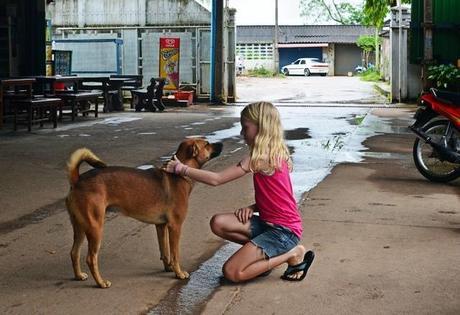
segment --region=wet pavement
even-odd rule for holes
[[[397,159],[399,155],[380,152],[368,152],[363,142],[367,139],[380,134],[390,133],[409,134],[407,128],[396,127],[391,124],[391,120],[376,116],[370,113],[370,108],[365,109],[347,108],[310,108],[288,106],[279,108],[284,126],[288,126],[285,131],[285,138],[292,154],[294,169],[291,175],[297,201],[300,204],[304,203],[308,192],[330,174],[335,165],[342,163],[358,163],[364,161],[365,157],[392,159]],[[223,263],[240,246],[228,243],[215,253],[213,257],[201,265],[196,272],[192,274],[192,280],[186,285],[180,285],[169,291],[166,297],[148,314],[192,314],[201,309],[204,303],[220,285],[220,281],[222,274],[220,269]],[[232,128],[221,130],[206,137],[212,141],[222,141],[226,139],[238,139],[239,123],[236,123]],[[237,113],[243,108],[236,108]],[[307,129],[301,126],[309,126]],[[407,120],[407,125],[411,121]]]
[[[288,286],[277,279],[281,270],[275,270],[274,275],[246,284],[232,285],[222,281],[220,269],[223,263],[238,247],[214,237],[207,226],[210,218],[215,212],[228,211],[253,202],[250,177],[214,189],[198,183],[193,193],[181,241],[181,260],[184,268],[192,273],[189,281],[177,281],[168,273],[163,273],[154,234],[151,226],[121,217],[116,213],[108,213],[101,260],[102,270],[114,282],[109,290],[95,290],[92,278],[85,282],[71,281],[71,267],[68,255],[71,242],[71,229],[63,202],[68,186],[64,171],[65,161],[74,149],[85,145],[110,164],[147,168],[161,164],[173,154],[179,141],[188,136],[205,136],[211,141],[224,141],[224,150],[221,156],[208,164],[207,169],[216,170],[237,162],[247,150],[239,135],[239,113],[243,104],[229,106],[195,106],[188,108],[170,108],[164,113],[116,113],[62,125],[56,130],[46,128],[32,133],[0,131],[1,208],[0,217],[0,272],[4,276],[0,286],[0,312],[15,314],[35,312],[43,313],[98,314],[102,311],[117,314],[138,313],[161,314],[244,314],[261,312],[303,314],[309,310],[300,296],[295,295],[296,307],[281,301],[289,295],[275,291],[279,285],[288,290]],[[328,205],[347,188],[355,188],[362,193],[369,188],[368,195],[389,191],[398,186],[413,183],[417,178],[424,192],[441,191],[450,195],[446,200],[452,204],[452,191],[458,191],[458,185],[446,190],[419,179],[410,164],[410,145],[413,138],[406,127],[411,120],[411,110],[392,108],[374,93],[371,86],[348,80],[336,90],[344,89],[332,96],[322,91],[319,101],[330,102],[313,104],[299,103],[307,97],[298,97],[298,102],[290,99],[278,104],[294,164],[293,183],[301,212],[308,225],[304,238],[305,246],[316,248],[319,262],[338,254],[319,245],[345,242],[338,238],[344,227],[353,223],[356,215],[359,221],[373,221],[372,217],[363,216],[367,211],[347,205],[349,197],[341,196],[342,200]],[[336,170],[356,165],[365,169],[373,164],[388,167],[403,164],[409,179],[390,179],[375,191],[365,177],[360,179],[362,184],[350,182],[354,175],[339,177],[339,183],[328,188],[321,185],[337,177]],[[332,311],[338,304],[314,301],[315,296],[335,295],[336,291],[348,287],[342,283],[340,288],[331,283],[330,288],[317,284],[317,279],[328,279],[327,271],[319,267],[300,285],[309,302],[316,302],[315,313],[338,313]],[[391,209],[398,220],[411,222],[404,212],[404,205],[390,200],[384,195],[368,201],[365,194],[349,194],[358,203],[365,201],[370,208]],[[251,82],[241,94],[262,97]],[[451,229],[457,229],[457,212],[449,207]],[[335,222],[333,239],[319,228],[332,229],[326,222]],[[381,288],[365,293],[380,298]],[[287,96],[274,94],[273,101],[283,100]],[[304,84],[302,77],[286,82]],[[392,223],[390,215],[378,222]],[[340,105],[340,98],[354,102]],[[371,249],[364,245],[367,255],[371,255]],[[368,268],[363,263],[352,268]],[[356,90],[348,91],[349,86],[356,86]],[[436,304],[443,300],[436,295]],[[427,221],[419,221],[419,225],[424,226]],[[309,286],[311,280],[316,289]]]
[[[330,106],[336,106],[342,104],[349,106],[372,105],[378,105],[387,104],[387,98],[377,93],[373,82],[362,82],[358,77],[332,77],[312,76],[308,77],[298,76],[289,76],[282,78],[258,78],[240,77],[237,83],[237,98],[238,102],[250,102],[263,100],[275,103]]]

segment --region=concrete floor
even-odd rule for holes
[[[96,289],[92,277],[85,282],[73,281],[69,253],[72,240],[71,228],[63,201],[68,189],[65,167],[70,152],[85,145],[111,165],[138,166],[148,164],[159,165],[174,152],[179,142],[188,135],[216,135],[215,131],[237,132],[239,107],[217,107],[200,105],[187,108],[169,108],[165,113],[138,113],[130,112],[102,114],[100,118],[79,119],[78,123],[64,123],[55,130],[48,128],[15,132],[5,129],[0,132],[0,293],[0,312],[7,314],[45,313],[50,314],[132,314],[145,313],[159,305],[162,314],[252,314],[256,313],[287,314],[455,314],[460,312],[459,251],[460,244],[459,181],[444,186],[428,182],[416,170],[411,159],[411,148],[414,138],[406,129],[414,109],[388,108],[367,84],[341,78],[317,82],[324,87],[321,99],[336,104],[347,99],[351,102],[342,106],[351,112],[344,117],[337,112],[331,119],[344,128],[344,120],[352,124],[356,94],[366,100],[379,100],[366,105],[364,122],[345,132],[348,136],[341,153],[366,150],[359,163],[332,163],[331,173],[315,187],[302,195],[299,202],[305,228],[302,244],[316,251],[316,259],[306,279],[300,283],[285,283],[278,279],[285,268],[278,268],[268,277],[237,285],[219,282],[220,263],[205,264],[228,245],[211,233],[207,222],[215,212],[232,211],[253,201],[251,176],[216,188],[197,183],[193,193],[181,241],[181,265],[198,279],[198,286],[187,286],[191,281],[177,281],[171,273],[163,272],[153,227],[111,212],[107,217],[101,254],[101,271],[113,284],[109,290]],[[328,123],[319,130],[315,126],[322,108],[313,109],[291,99],[280,106],[280,111],[304,121],[312,138],[298,141],[306,147],[324,147],[325,141],[332,139],[336,124]],[[207,169],[218,170],[238,162],[246,151],[239,138],[222,136],[224,144],[223,155],[207,164]],[[264,96],[259,80],[246,79],[238,81],[240,94]],[[369,134],[369,128],[375,131],[364,142],[364,147],[355,146],[353,140]],[[292,88],[302,91],[305,77],[298,77]],[[308,157],[298,160],[296,167],[302,169],[310,163]],[[290,98],[291,89],[270,100]],[[203,295],[206,288],[212,288],[196,306],[196,295]],[[284,125],[287,130],[300,127],[290,120]],[[194,299],[181,298],[186,290],[193,292]],[[335,111],[323,103],[318,103],[326,112]],[[338,162],[338,154],[327,158]],[[327,90],[343,92],[327,94]]]

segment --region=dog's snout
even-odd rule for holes
[[[219,156],[222,151],[223,147],[223,143],[219,142],[220,143],[213,143],[212,145],[213,151],[211,155],[211,158],[215,158],[215,157]]]

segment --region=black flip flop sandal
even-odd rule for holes
[[[290,266],[289,266],[281,277],[281,279],[288,281],[300,281],[304,279],[307,274],[308,270],[312,263],[314,259],[315,255],[313,251],[307,251],[304,256],[304,258],[302,262],[296,265]],[[295,278],[289,277],[292,275],[298,273],[298,272],[302,272],[301,276],[299,278]]]

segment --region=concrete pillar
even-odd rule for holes
[[[408,46],[408,22],[410,19],[410,14],[406,8],[393,7],[391,10],[390,33],[390,43],[391,47],[390,58],[390,79],[392,99],[401,102],[408,99],[408,84],[407,80],[408,70],[408,58],[407,54]]]
[[[327,48],[327,61],[329,64],[329,69],[328,76],[334,76],[335,74],[335,44],[331,43],[329,43]]]

